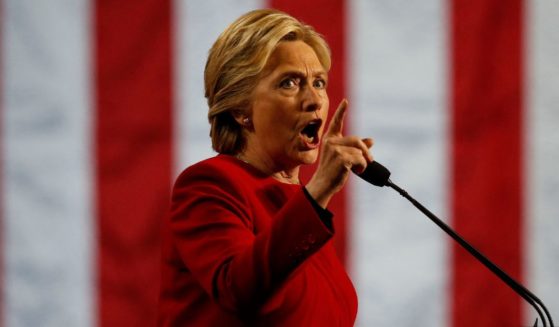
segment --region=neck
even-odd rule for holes
[[[300,184],[299,177],[299,166],[289,167],[287,168],[282,166],[267,156],[264,156],[249,150],[245,150],[245,151],[236,155],[237,159],[238,159],[252,166],[263,173],[283,183],[290,184]]]
[[[283,170],[276,173],[272,174],[272,177],[284,183],[301,185],[300,184],[299,177],[298,178],[299,169],[298,167],[290,170]]]

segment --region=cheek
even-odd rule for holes
[[[322,98],[323,103],[322,104],[322,108],[320,109],[324,109],[322,111],[326,113],[326,116],[329,110],[329,99],[328,95],[325,90],[324,92],[323,99]]]
[[[323,120],[325,122],[328,116],[329,110],[329,103],[330,102],[326,101],[323,106],[323,110],[321,110],[321,117]]]

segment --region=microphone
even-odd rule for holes
[[[379,187],[388,186],[399,192],[403,197],[407,199],[418,209],[451,237],[455,241],[498,277],[502,281],[532,306],[537,311],[538,315],[542,321],[544,327],[548,327],[547,322],[553,327],[554,323],[548,310],[540,299],[529,290],[517,281],[511,277],[503,270],[476,249],[446,224],[411,196],[404,190],[392,182],[389,178],[391,174],[389,170],[377,161],[370,162],[363,173],[357,175],[361,178],[369,183]],[[534,327],[538,326],[538,319],[536,319]]]
[[[369,183],[381,187],[387,185],[389,178],[391,174],[389,170],[381,164],[376,161],[372,161],[374,162],[369,163],[365,170],[360,174],[357,175]]]

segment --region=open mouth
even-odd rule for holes
[[[301,134],[305,143],[316,145],[319,141],[319,137],[318,135],[320,128],[322,124],[322,120],[320,119],[316,119],[311,121],[302,129]]]

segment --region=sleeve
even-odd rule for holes
[[[312,205],[314,209],[319,216],[322,221],[329,229],[333,231],[333,225],[332,220],[333,214],[327,209],[321,207],[311,195],[305,187],[303,187],[303,190],[305,195]]]
[[[289,275],[308,258],[322,247],[333,235],[332,230],[323,222],[302,188],[275,214],[269,227],[254,235],[249,200],[243,196],[242,183],[236,182],[225,174],[214,171],[210,172],[206,170],[193,174],[184,174],[178,179],[174,189],[171,216],[171,227],[174,240],[183,262],[206,291],[220,305],[228,311],[241,315],[256,310]]]

